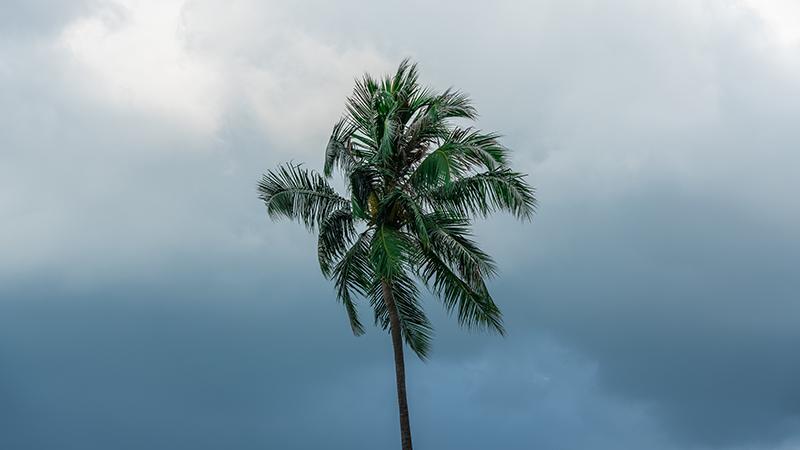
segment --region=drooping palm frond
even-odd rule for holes
[[[363,297],[367,295],[375,278],[375,274],[371,264],[369,248],[372,237],[372,230],[368,229],[362,233],[342,256],[338,263],[334,266],[329,276],[334,282],[338,298],[345,307],[353,333],[359,336],[365,332],[359,319],[353,296],[357,294]]]
[[[284,217],[294,220],[298,220],[311,230],[316,229],[332,212],[348,205],[348,201],[336,193],[334,189],[317,173],[304,169],[298,164],[290,163],[280,167],[276,170],[267,172],[258,184],[259,198],[264,201],[269,215],[274,218]]]
[[[354,165],[356,158],[353,151],[352,142],[350,138],[354,130],[353,126],[349,124],[346,118],[342,118],[333,128],[325,153],[324,175],[329,178],[332,175],[334,168],[338,168],[344,172],[348,172],[350,168]]]
[[[438,147],[424,155],[420,155],[421,160],[419,164],[411,166],[412,171],[409,177],[409,183],[419,189],[425,189],[446,184],[469,173],[485,170],[491,171],[506,167],[508,162],[507,149],[498,142],[499,135],[492,133],[486,133],[470,128],[454,128],[448,132]]]
[[[333,212],[326,218],[322,222],[319,227],[318,244],[318,258],[321,271],[326,277],[329,276],[333,265],[338,259],[342,257],[354,240],[356,232],[353,213],[351,208],[347,206]]]
[[[478,247],[472,238],[471,230],[468,219],[439,212],[426,215],[424,218],[429,235],[428,241],[433,252],[437,254],[449,265],[456,268],[459,274],[472,286],[478,286],[483,283],[483,279],[495,276],[497,268],[492,258]],[[425,248],[424,242],[420,247]]]
[[[537,204],[533,189],[525,182],[525,175],[506,168],[501,168],[484,172],[461,178],[424,193],[425,200],[431,203],[433,208],[460,212],[466,215],[481,216],[485,217],[496,211],[507,211],[520,219],[531,219]]]
[[[441,298],[447,311],[457,311],[457,316],[460,324],[472,327],[481,327],[504,334],[500,310],[494,302],[481,278],[476,278],[469,282],[458,275],[455,269],[448,264],[440,255],[430,249],[422,249],[418,256],[422,278],[429,288]]]
[[[370,246],[370,259],[376,275],[368,295],[375,313],[376,323],[386,329],[390,323],[389,307],[393,303],[397,312],[402,334],[409,347],[422,358],[426,356],[429,349],[432,328],[419,302],[419,292],[414,281],[410,276],[414,250],[413,238],[409,234],[386,226],[375,229]],[[387,300],[386,295],[392,295],[392,301]],[[384,285],[388,286],[389,293],[385,292]]]
[[[463,92],[450,88],[441,93],[436,93],[428,89],[421,89],[417,91],[419,93],[410,101],[410,108],[417,110],[423,110],[439,121],[447,121],[453,119],[466,119],[473,120],[477,118],[477,112],[468,96]]]
[[[386,280],[390,280],[403,275],[408,268],[409,263],[414,250],[413,241],[408,234],[388,226],[381,226],[376,229],[370,245],[370,256],[373,267],[379,278]]]
[[[413,279],[407,273],[401,273],[388,283],[393,302],[396,307],[403,337],[408,346],[422,359],[427,358],[430,348],[430,344],[433,334],[433,329],[420,303],[419,292]],[[370,304],[375,312],[375,323],[384,329],[388,329],[390,322],[387,299],[385,297],[386,293],[380,280],[376,280],[369,292]]]

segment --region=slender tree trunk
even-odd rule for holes
[[[399,317],[391,288],[388,282],[382,281],[383,296],[387,306],[390,322],[390,329],[393,348],[396,374],[396,383],[398,399],[402,450],[412,450],[412,445],[408,406],[406,392],[404,359],[403,346]]]

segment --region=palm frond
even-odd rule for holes
[[[507,149],[498,142],[499,135],[494,133],[486,133],[470,128],[456,128],[448,133],[439,147],[427,154],[411,175],[410,182],[415,185],[430,185],[445,184],[471,170],[487,170],[492,171],[506,166],[508,162]]]
[[[311,230],[315,229],[334,211],[346,206],[349,202],[334,191],[324,178],[315,172],[303,168],[298,164],[287,163],[276,170],[271,170],[264,174],[258,185],[259,197],[266,205],[269,216],[273,218],[285,217],[294,220],[298,220]]]
[[[321,271],[326,278],[330,275],[333,263],[341,257],[352,243],[356,234],[352,208],[348,206],[335,211],[322,221],[319,228],[318,243],[318,258]]]
[[[383,196],[378,206],[378,213],[374,219],[379,222],[395,222],[401,224],[400,229],[409,238],[420,241],[427,246],[428,236],[426,213],[423,209],[423,205],[407,191],[401,188],[396,188]]]
[[[492,258],[478,247],[472,238],[471,230],[468,219],[440,212],[435,212],[424,216],[426,228],[429,232],[428,242],[431,250],[440,256],[442,260],[450,266],[455,268],[461,277],[471,286],[478,288],[484,284],[483,280],[496,275],[496,266]],[[419,247],[426,248],[424,240]]]
[[[420,89],[410,101],[409,107],[410,115],[406,121],[410,120],[400,141],[400,146],[409,158],[407,164],[413,164],[419,161],[427,152],[428,147],[436,142],[446,140],[451,132],[450,120],[455,118],[472,119],[476,118],[477,114],[468,97],[462,93],[452,90],[448,90],[442,94],[436,94],[426,89]]]
[[[376,123],[377,116],[376,107],[377,100],[376,95],[379,89],[378,84],[370,75],[366,74],[359,80],[357,80],[352,94],[348,99],[346,107],[349,118],[357,131],[351,138],[358,141],[365,146],[377,150],[379,140],[377,136]]]
[[[370,257],[375,271],[379,278],[391,280],[393,277],[398,276],[403,273],[407,267],[413,252],[413,242],[406,233],[384,225],[376,229],[370,245]]]
[[[534,189],[528,185],[525,179],[525,175],[506,168],[501,168],[465,177],[443,185],[424,194],[426,200],[437,207],[458,212],[464,215],[473,215],[486,216],[494,211],[501,210],[508,211],[518,218],[523,219],[530,219],[534,213],[537,203]]]
[[[397,310],[403,337],[406,343],[421,359],[425,359],[429,354],[430,344],[433,334],[433,329],[419,301],[419,291],[413,279],[404,273],[396,275],[394,279],[388,282],[393,300]],[[375,324],[385,329],[389,329],[390,319],[387,304],[381,280],[375,280],[369,293],[370,303],[375,313]]]
[[[430,95],[430,91],[425,95],[420,95],[416,97],[412,103],[412,107],[417,108],[426,108],[432,110],[439,120],[460,119],[466,119],[473,120],[477,118],[477,112],[468,96],[462,92],[451,88],[438,95]]]
[[[463,279],[435,252],[428,249],[421,249],[418,256],[420,263],[420,274],[428,287],[441,298],[448,313],[457,309],[458,320],[460,324],[471,327],[481,327],[503,334],[505,333],[502,323],[501,313],[491,297],[483,282],[474,280],[470,283]]]
[[[450,132],[446,123],[437,117],[434,110],[429,108],[415,109],[411,107],[413,112],[403,133],[399,140],[400,149],[404,152],[407,158],[407,164],[411,165],[422,158],[426,154],[428,149],[437,142],[445,139]]]
[[[328,178],[332,176],[334,168],[338,167],[346,173],[354,165],[356,159],[353,153],[353,145],[350,138],[355,130],[346,117],[342,119],[334,125],[326,150],[325,154],[324,175]]]
[[[369,245],[371,238],[372,230],[368,229],[362,232],[352,245],[344,254],[341,259],[332,269],[330,277],[334,282],[337,293],[337,297],[344,306],[347,312],[352,331],[356,336],[364,333],[353,298],[354,294],[366,296],[370,289],[375,276],[369,257]]]

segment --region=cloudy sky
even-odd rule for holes
[[[800,4],[793,0],[557,0],[478,2],[432,2],[196,0],[4,0],[0,12],[0,448],[27,450],[184,449],[370,449],[395,447],[398,439],[392,362],[388,336],[376,330],[354,339],[330,287],[318,272],[314,239],[293,223],[269,223],[254,191],[261,172],[289,159],[320,168],[326,139],[358,74],[389,72],[406,55],[419,62],[424,82],[441,89],[452,85],[470,93],[481,113],[480,128],[502,132],[518,169],[529,173],[542,204],[533,223],[519,224],[504,216],[478,224],[478,237],[499,262],[500,276],[491,287],[506,316],[508,338],[463,332],[428,298],[437,333],[430,362],[409,361],[409,396],[415,445],[420,449],[676,449],[800,450],[800,279],[796,270],[800,255],[800,155]]]

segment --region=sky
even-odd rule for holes
[[[268,221],[255,186],[263,171],[290,160],[321,169],[325,143],[357,76],[391,72],[405,56],[418,62],[423,82],[440,90],[453,86],[471,95],[480,113],[478,127],[502,133],[516,169],[528,173],[541,204],[532,223],[519,223],[504,215],[476,223],[477,238],[498,262],[500,275],[490,286],[504,313],[508,337],[461,331],[432,296],[424,299],[437,331],[430,361],[407,361],[412,430],[417,449],[507,449],[800,450],[800,308],[797,263],[800,258],[800,155],[800,4],[792,0],[568,0],[423,2],[199,0],[3,0],[0,30],[0,448],[25,450],[176,449],[372,449],[397,447],[398,432],[390,338],[377,328],[353,338],[332,287],[318,272],[315,240],[298,224]]]

